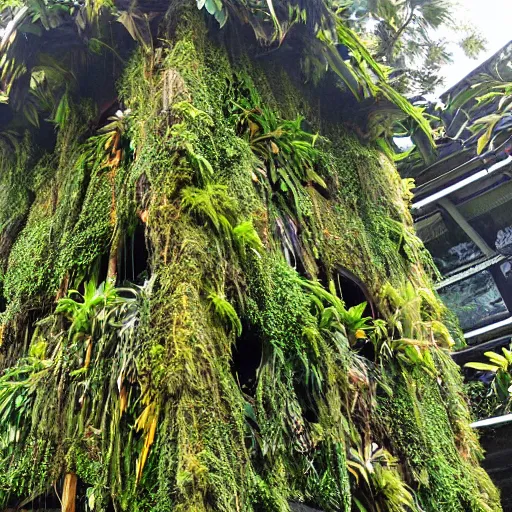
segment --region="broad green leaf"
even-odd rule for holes
[[[216,12],[215,17],[216,20],[219,24],[219,28],[223,28],[226,23],[228,18],[226,9],[222,9]]]
[[[508,362],[506,358],[506,357],[503,356],[494,352],[489,351],[484,353],[485,356],[492,362],[506,370],[508,366]]]
[[[485,363],[473,362],[469,362],[464,365],[465,367],[483,371],[487,371],[496,372],[500,369],[498,366],[492,365]]]
[[[219,9],[218,4],[215,0],[206,0],[205,3],[205,7],[207,11],[210,15],[214,15]],[[221,7],[222,9],[222,4]]]
[[[512,366],[512,352],[504,347],[503,346],[502,351],[510,366],[511,364]]]
[[[36,127],[39,127],[39,115],[37,111],[37,109],[33,103],[27,102],[26,102],[23,108],[23,111],[26,118],[30,123],[31,124]]]
[[[359,511],[360,512],[368,512],[366,508],[363,505],[357,498],[353,497],[352,496],[352,500],[357,507]]]

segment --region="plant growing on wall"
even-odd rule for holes
[[[492,376],[488,389],[488,395],[493,395],[499,405],[499,412],[505,413],[509,412],[512,396],[512,352],[503,346],[501,354],[495,352],[489,351],[484,354],[489,362],[470,362],[465,364],[465,367],[484,372],[490,373]]]
[[[3,87],[13,128],[23,127],[33,149],[22,158],[7,135],[0,160],[1,282],[0,412],[7,420],[0,425],[0,506],[17,506],[61,499],[63,510],[158,512],[288,512],[293,501],[330,511],[367,510],[473,512],[500,511],[499,494],[478,464],[482,453],[471,429],[458,371],[449,357],[451,338],[441,321],[445,311],[432,292],[424,249],[412,231],[407,191],[392,164],[372,138],[354,134],[344,108],[369,110],[378,102],[428,132],[425,119],[389,86],[386,76],[329,1],[189,1],[123,7],[106,3],[19,5],[3,15],[7,36],[0,45],[5,72]],[[45,80],[41,90],[32,79],[41,55],[39,43],[48,43],[44,52],[54,55],[69,83]],[[344,285],[333,285],[342,266],[364,283],[375,305],[372,317]],[[38,90],[35,111],[22,112],[15,99]],[[352,55],[343,58],[338,44],[346,45]]]

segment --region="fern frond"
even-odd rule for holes
[[[208,298],[218,318],[232,330],[238,336],[240,336],[242,332],[242,325],[237,313],[233,306],[222,296],[214,292],[208,294]]]

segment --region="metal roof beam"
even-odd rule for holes
[[[480,235],[468,222],[461,214],[453,203],[448,198],[443,198],[438,201],[438,204],[459,226],[477,246],[486,257],[490,257],[495,255],[495,251],[490,247]]]

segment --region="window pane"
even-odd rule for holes
[[[499,320],[508,310],[489,270],[485,270],[446,287],[438,291],[445,303],[458,317],[463,330],[468,330],[476,327],[480,324],[489,324]]]
[[[416,227],[418,235],[424,242],[426,247],[432,255],[435,262],[440,272],[444,275],[466,264],[482,258],[483,254],[460,227],[450,218],[437,213],[424,221],[419,222]]]
[[[464,216],[490,247],[506,254],[512,254],[512,182],[503,183],[487,192],[466,202],[458,207],[460,213]]]
[[[499,252],[506,254],[512,254],[512,202],[508,202],[503,205],[479,216],[471,220],[470,223],[491,248],[495,248]]]

